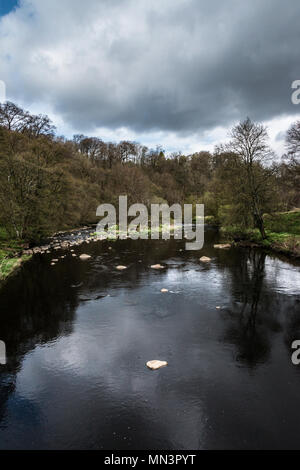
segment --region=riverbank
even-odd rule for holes
[[[274,252],[283,254],[290,257],[300,258],[300,209],[282,213],[271,214],[266,214],[264,218],[267,238],[263,240],[258,229],[251,229],[243,230],[236,226],[224,226],[220,228],[220,232],[224,240],[233,242],[239,246],[254,246],[264,248]]]
[[[27,261],[31,256],[22,252],[26,246],[19,241],[14,239],[10,239],[3,228],[0,228],[0,282],[3,282],[5,280],[21,266],[23,262]]]
[[[293,211],[264,216],[267,236],[267,239],[262,239],[258,229],[251,229],[243,230],[235,225],[219,227],[220,232],[223,240],[227,242],[233,243],[237,246],[252,247],[258,247],[262,248],[291,257],[300,258],[300,210],[298,209]],[[58,232],[50,238],[49,244],[38,246],[28,249],[27,244],[14,239],[9,239],[4,229],[0,227],[0,282],[2,282],[15,272],[26,261],[30,259],[33,254],[41,253],[49,253],[51,250],[66,249],[96,240],[100,234],[94,232],[92,226],[84,226],[84,227]],[[217,228],[217,222],[213,217],[205,216],[205,223]],[[71,239],[67,241],[63,237],[69,233]],[[161,231],[162,227],[158,229]]]
[[[92,229],[92,225],[84,226],[57,232],[51,236],[49,238],[47,243],[40,246],[38,245],[29,248],[29,244],[28,242],[10,238],[3,227],[0,227],[0,284],[19,269],[23,263],[27,261],[35,254],[49,253],[49,249],[63,249],[84,243],[90,241],[94,238],[90,236],[88,238],[85,236],[81,238],[81,232]],[[64,241],[61,237],[69,235],[77,239],[74,243]]]

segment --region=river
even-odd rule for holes
[[[204,248],[200,252],[184,251],[184,241],[101,241],[76,247],[74,252],[91,254],[91,259],[82,261],[67,251],[35,256],[0,289],[0,339],[6,342],[8,364],[0,366],[0,449],[245,449],[300,448],[299,434],[300,412],[299,402],[300,384],[300,366],[291,364],[292,342],[300,337],[300,265],[257,250],[237,248],[218,250],[212,247],[219,240],[216,232],[207,229]],[[167,360],[169,365],[156,371],[149,370],[144,363],[153,359]],[[205,264],[198,262],[201,255],[212,257],[212,261]],[[167,268],[157,271],[149,267],[158,262]],[[51,259],[68,254],[52,267]],[[115,270],[118,264],[128,266],[124,271]]]

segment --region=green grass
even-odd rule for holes
[[[9,238],[5,230],[0,226],[0,282],[6,278],[25,261],[31,257],[26,255],[20,256],[18,255],[23,248],[22,243],[18,240]]]
[[[258,229],[242,229],[236,225],[221,227],[221,233],[224,239],[229,240],[236,240],[254,243],[272,250],[294,255],[295,256],[300,256],[300,211],[295,210],[290,212],[271,214],[273,215],[266,214],[264,217],[267,239],[263,240]]]
[[[264,218],[266,229],[271,232],[278,233],[286,233],[296,235],[300,235],[300,210],[294,210],[294,211],[264,215]]]
[[[2,258],[4,259],[0,260],[0,280],[3,280],[8,276],[18,267],[19,267],[21,263],[19,258]]]

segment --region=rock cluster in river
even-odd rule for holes
[[[48,244],[30,249],[23,250],[23,255],[46,254],[51,253],[51,250],[66,250],[78,246],[82,245],[84,243],[89,243],[92,241],[96,241],[100,238],[95,234],[88,234],[84,237],[81,232],[77,232],[76,234],[72,233],[67,235],[70,237],[78,237],[68,240],[61,240],[56,236],[60,234],[55,235]],[[69,250],[72,252],[75,250]]]

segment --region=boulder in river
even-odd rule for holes
[[[121,265],[119,265],[115,268],[118,270],[126,270],[127,268],[128,267]]]
[[[156,265],[151,265],[152,270],[153,269],[158,269],[156,270],[160,269],[164,269],[165,267],[160,264],[154,264]]]
[[[210,262],[211,260],[211,258],[204,256],[203,255],[200,259],[201,262]]]
[[[231,244],[227,243],[228,244],[215,244],[214,247],[216,249],[227,249],[231,248]]]
[[[169,364],[165,361],[155,360],[150,360],[152,361],[148,361],[146,364],[147,367],[152,370],[156,370],[160,368],[168,365]]]
[[[87,260],[91,258],[91,256],[87,254],[81,254],[80,257],[81,260]]]
[[[168,291],[168,289],[164,288],[162,288],[161,291],[161,293],[167,293]]]

